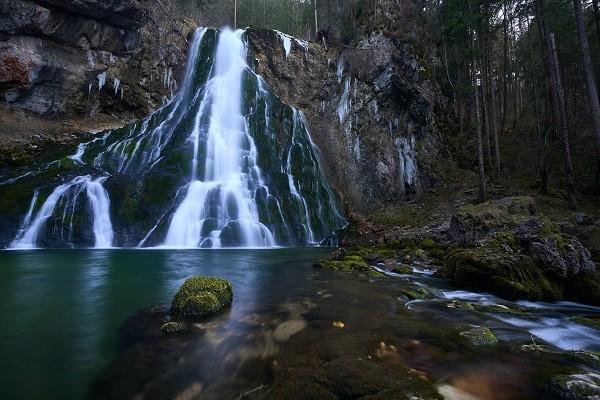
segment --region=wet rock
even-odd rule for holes
[[[480,326],[475,326],[467,330],[459,333],[460,336],[467,339],[472,345],[477,346],[488,346],[497,344],[498,340],[493,332],[489,328]]]
[[[273,337],[276,341],[280,342],[284,342],[290,339],[290,337],[296,334],[306,327],[307,324],[305,320],[301,319],[286,321],[278,325],[273,332]]]
[[[548,388],[549,393],[556,399],[565,400],[595,400],[600,398],[600,375],[596,373],[579,373],[581,374],[563,375],[559,375],[552,378]]]
[[[403,289],[400,293],[401,297],[408,301],[417,300],[425,300],[433,297],[432,293],[431,293],[426,289],[422,287],[416,287],[413,289]]]
[[[218,312],[222,308],[231,304],[233,296],[232,286],[229,282],[221,278],[197,276],[187,279],[177,292],[172,302],[170,311],[172,317],[194,320],[210,316]]]
[[[592,352],[579,350],[577,351],[570,351],[565,354],[566,358],[572,360],[576,362],[595,369],[600,371],[600,352]]]
[[[472,306],[475,311],[487,313],[502,314],[506,314],[524,316],[529,314],[525,308],[518,308],[512,307],[510,308],[506,306],[498,304],[485,304],[473,303]]]
[[[546,277],[542,270],[537,267],[531,257],[514,250],[511,246],[510,241],[498,238],[479,242],[475,247],[459,248],[448,254],[444,267],[439,274],[470,290],[490,292],[511,300],[525,299],[536,300],[556,300],[561,299],[563,294],[559,286]]]
[[[187,328],[187,324],[183,322],[178,322],[172,321],[166,323],[161,326],[161,332],[166,335],[171,335],[178,334],[184,332]]]
[[[366,263],[362,257],[354,255],[349,256],[345,256],[342,260],[324,260],[314,265],[317,267],[326,269],[334,271],[347,272],[354,271],[367,272],[372,271],[372,268]]]

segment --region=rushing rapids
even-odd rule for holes
[[[43,163],[39,168],[19,171],[0,182],[0,201],[16,212],[4,216],[3,226],[19,226],[10,239],[2,237],[5,246],[14,248],[57,247],[138,247],[159,246],[183,248],[204,247],[262,247],[317,244],[331,237],[344,223],[337,201],[320,168],[318,150],[310,138],[306,120],[300,111],[281,102],[252,69],[244,31],[218,30],[202,28],[197,30],[191,43],[184,80],[178,92],[163,107],[144,119],[119,129],[101,133],[86,143],[80,144],[72,155]]]

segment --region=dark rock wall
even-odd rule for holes
[[[12,114],[20,116],[14,124],[22,130],[22,141],[33,141],[27,135],[41,135],[53,139],[73,133],[76,129],[53,124],[49,121],[97,120],[97,127],[116,126],[132,119],[142,117],[162,104],[177,88],[177,83],[185,66],[188,37],[195,27],[193,21],[183,18],[176,18],[161,8],[162,2],[146,0],[78,0],[69,2],[52,0],[17,0],[0,2],[0,106],[4,115]],[[0,134],[4,139],[4,150],[15,136],[10,131],[12,119],[0,121]]]
[[[423,189],[435,184],[437,175],[432,167],[440,150],[440,136],[435,123],[435,108],[441,100],[437,86],[423,77],[426,71],[413,54],[413,46],[410,42],[378,30],[367,33],[351,47],[330,46],[327,50],[322,46],[311,44],[307,50],[299,43],[292,40],[292,50],[287,58],[280,37],[273,31],[250,30],[249,35],[257,71],[265,78],[283,100],[300,108],[310,121],[312,137],[321,149],[331,183],[340,193],[350,209],[364,212],[385,204],[417,197]]]

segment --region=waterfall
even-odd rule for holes
[[[275,245],[273,235],[267,227],[260,222],[252,192],[260,185],[260,170],[256,164],[257,150],[241,111],[242,91],[242,74],[247,67],[246,63],[247,49],[241,38],[243,32],[225,29],[220,34],[217,48],[213,75],[207,85],[207,91],[196,116],[195,125],[190,137],[194,144],[191,181],[186,195],[173,216],[164,245],[171,247],[220,247],[224,244],[257,247],[271,246]],[[204,175],[201,180],[197,180],[198,150],[201,132],[199,122],[206,111],[210,112],[208,128],[205,133],[206,149]]]
[[[53,161],[15,171],[14,176],[0,176],[0,185],[10,190],[0,191],[0,200],[16,205],[11,220],[22,222],[9,243],[1,243],[14,248],[59,247],[162,247],[181,248],[266,247],[328,243],[327,239],[345,224],[339,204],[321,169],[319,151],[311,139],[306,119],[300,111],[282,102],[272,91],[267,82],[252,69],[245,31],[198,28],[190,44],[185,74],[176,92],[163,106],[145,118],[120,128],[99,133]],[[173,74],[166,70],[162,80],[175,87]],[[308,50],[308,45],[294,38],[297,45]],[[123,88],[115,77],[113,86]],[[14,201],[16,195],[26,201]]]
[[[93,227],[95,239],[95,248],[108,248],[112,247],[113,239],[113,231],[110,216],[110,202],[108,194],[101,184],[106,180],[106,177],[102,177],[92,181],[86,182],[86,191],[93,213]]]
[[[57,207],[62,203],[63,211],[60,230],[62,235],[67,214],[70,210],[71,214],[68,231],[70,239],[72,231],[72,222],[79,195],[85,188],[91,206],[95,241],[95,247],[102,248],[112,247],[113,235],[112,225],[110,220],[109,199],[108,194],[102,185],[104,177],[92,180],[90,175],[76,177],[69,182],[56,187],[46,199],[33,218],[34,207],[40,192],[35,192],[27,214],[24,219],[17,235],[11,244],[10,248],[17,249],[31,249],[37,247],[38,237],[45,227],[47,222],[55,213]]]

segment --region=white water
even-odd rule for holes
[[[199,107],[190,140],[195,144],[191,180],[185,197],[173,215],[164,245],[168,247],[220,247],[224,245],[235,245],[253,247],[275,246],[272,233],[260,222],[252,191],[261,185],[260,170],[256,164],[257,154],[253,139],[249,134],[245,119],[241,114],[242,78],[246,65],[247,49],[242,40],[243,30],[233,31],[226,29],[220,33],[217,49],[213,74],[206,87],[206,93]],[[199,180],[197,176],[198,161],[198,148],[202,139],[206,141],[206,157],[204,165],[204,176]],[[208,111],[210,115],[208,127],[205,132],[200,129],[200,117]],[[224,230],[232,237],[227,244],[222,242]]]
[[[108,248],[112,247],[113,237],[114,236],[110,216],[110,202],[108,194],[102,185],[102,184],[106,178],[102,177],[86,183],[86,191],[93,213],[93,225],[95,240],[95,248]]]
[[[67,212],[71,209],[70,235],[72,230],[72,215],[75,210],[77,199],[81,191],[85,188],[91,206],[95,240],[95,247],[104,248],[112,247],[113,236],[114,236],[110,219],[109,200],[108,194],[101,184],[107,178],[99,178],[93,181],[90,175],[76,177],[68,183],[57,186],[44,202],[38,211],[33,215],[39,192],[35,192],[30,205],[29,211],[25,217],[16,237],[11,244],[10,249],[31,249],[36,248],[39,235],[44,229],[49,218],[53,216],[56,208],[61,201],[65,200],[62,222],[63,228]],[[71,191],[73,196],[69,197]]]

